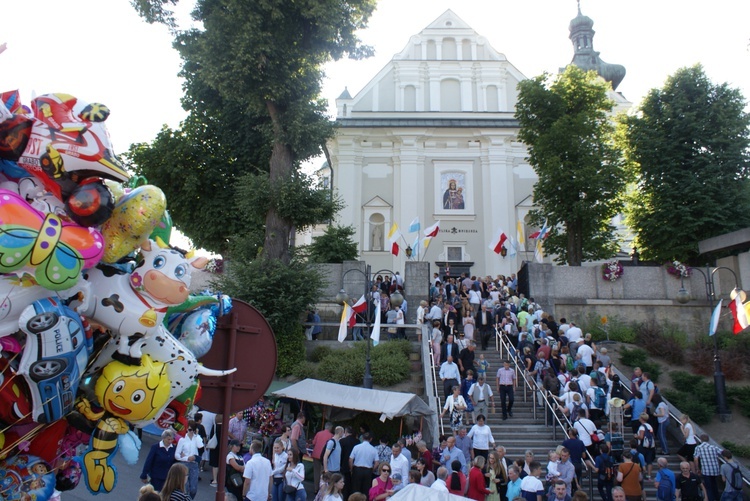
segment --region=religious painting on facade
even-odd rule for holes
[[[465,173],[461,172],[442,172],[441,177],[442,203],[443,210],[464,210],[466,207],[465,198],[467,194],[465,190],[466,186],[465,179]]]

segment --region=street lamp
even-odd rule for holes
[[[352,272],[357,272],[365,278],[364,293],[366,308],[365,312],[366,338],[366,352],[365,371],[363,381],[364,388],[372,389],[373,385],[373,380],[371,370],[370,339],[371,314],[372,302],[373,298],[370,295],[370,290],[372,286],[372,276],[382,273],[389,273],[392,277],[396,274],[390,270],[385,269],[372,273],[370,265],[366,265],[365,273],[355,267],[345,272],[342,276],[342,285],[346,275]],[[403,295],[397,290],[390,294],[390,303],[395,307],[400,307],[404,301]],[[343,287],[336,296],[337,303],[344,305],[349,297]]]
[[[731,411],[728,406],[725,381],[725,377],[722,371],[718,345],[717,334],[712,335],[714,350],[714,377],[715,389],[717,400],[717,411],[722,422],[727,422],[731,421]],[[738,293],[739,285],[738,279],[736,273],[732,269],[722,266],[714,268],[712,271],[707,264],[705,272],[698,268],[691,268],[699,272],[703,275],[705,281],[706,293],[709,303],[711,312],[713,312],[715,295],[714,274],[721,269],[731,272],[735,280],[735,287],[732,294]],[[684,286],[684,277],[681,273],[681,287],[677,294],[676,300],[681,304],[685,304],[689,302],[691,298],[689,293]]]

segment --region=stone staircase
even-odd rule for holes
[[[513,408],[513,416],[503,422],[499,395],[496,391],[496,373],[504,358],[492,342],[490,348],[483,352],[479,346],[476,352],[479,360],[479,354],[483,354],[490,365],[487,375],[487,382],[491,384],[495,401],[495,412],[488,411],[487,424],[491,427],[496,443],[506,447],[506,457],[509,462],[524,457],[527,450],[531,450],[538,461],[546,468],[548,451],[557,447],[566,437],[556,421],[554,425],[545,423],[545,407],[538,406],[534,409],[534,398],[530,389],[524,390],[525,383],[520,375],[518,385],[515,391],[515,400]],[[647,500],[656,500],[656,490],[652,480],[644,480],[644,486]],[[678,475],[680,459],[675,454],[668,456],[670,470]],[[446,435],[452,434],[447,412],[442,422]],[[680,445],[670,437],[669,447],[671,451],[677,451]],[[596,479],[593,481],[593,499],[599,499],[600,497],[596,488]],[[584,476],[583,487],[590,494],[588,480]],[[439,385],[441,403],[445,398],[442,391],[442,385]],[[654,462],[652,470],[654,477],[658,468]]]

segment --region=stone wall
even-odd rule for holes
[[[695,270],[683,281],[669,274],[664,266],[625,266],[623,276],[614,282],[603,280],[601,265],[576,267],[556,266],[549,264],[528,263],[530,296],[546,310],[552,312],[556,318],[564,317],[569,320],[586,317],[591,314],[610,317],[617,316],[628,322],[641,322],[652,319],[678,324],[686,332],[696,335],[707,332],[711,311],[706,291],[705,268]],[[709,274],[713,272],[716,298],[724,298],[726,302],[735,285],[734,277],[728,271],[709,268]],[[676,301],[677,294],[681,287],[681,282],[690,294],[691,301],[684,305]],[[738,270],[740,256],[723,259],[717,264]],[[731,329],[731,314],[724,309],[720,329]],[[742,274],[738,274],[740,288]]]

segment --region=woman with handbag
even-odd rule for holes
[[[304,487],[305,471],[304,466],[299,459],[299,453],[293,450],[289,455],[288,463],[286,467],[284,489],[285,501],[306,501],[306,492]]]
[[[226,471],[225,489],[235,495],[238,499],[242,499],[242,489],[244,482],[243,474],[244,470],[244,461],[240,453],[240,442],[234,439],[229,441],[229,453],[227,454],[226,461],[227,466]]]
[[[288,459],[287,453],[283,451],[283,444],[278,438],[273,445],[272,468],[273,485],[272,490],[272,501],[284,501],[285,497],[284,486],[284,474],[286,470]]]

